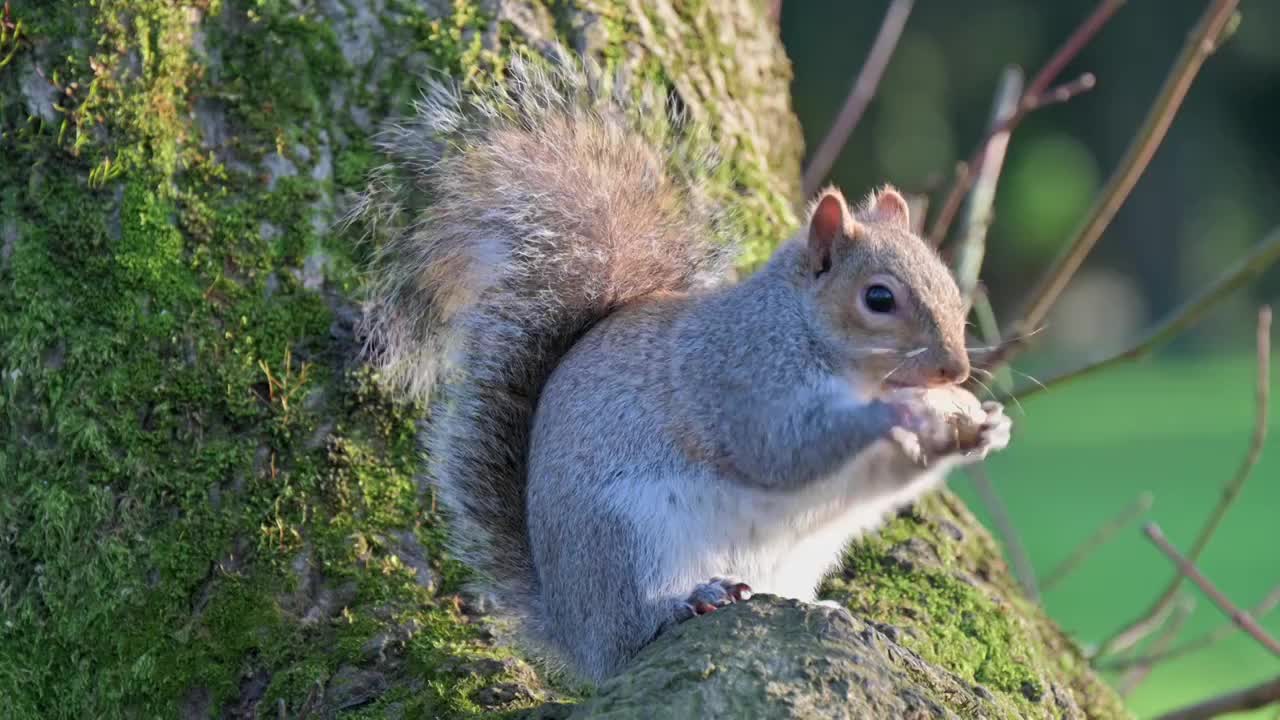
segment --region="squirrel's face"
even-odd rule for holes
[[[810,221],[808,243],[808,271],[817,305],[829,330],[846,356],[847,366],[870,384],[896,386],[935,386],[961,383],[968,378],[970,367],[965,342],[965,307],[950,271],[932,249],[911,233],[907,204],[899,193],[887,187],[873,195],[856,214],[850,212],[841,194],[834,189],[825,191],[814,206]]]

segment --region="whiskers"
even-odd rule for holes
[[[970,366],[970,379],[984,389],[994,400],[995,394],[990,386],[978,379],[978,374],[980,374],[988,380],[994,382],[995,378],[992,372],[983,368],[975,366]]]
[[[908,361],[928,351],[928,347],[920,347],[908,350],[884,347],[856,348],[852,353],[857,357],[886,356],[900,358],[899,362],[880,379],[881,384],[887,382],[889,378],[905,366]]]
[[[975,373],[982,373],[989,381],[994,381],[994,373],[986,369],[973,366],[971,370],[970,380],[985,390],[989,397],[994,400],[999,398],[991,387],[978,378]],[[1010,396],[1022,416],[1026,417],[1026,411],[1016,396]]]
[[[1023,342],[1039,334],[1047,329],[1047,325],[1043,325],[1033,330],[1023,334],[1017,335],[1002,339],[999,343],[993,345],[966,347],[966,350],[971,353],[997,353],[1011,345]]]
[[[877,347],[870,347],[868,348],[858,348],[853,350],[853,354],[857,356],[896,355],[902,355],[907,354],[903,351],[895,348]],[[921,348],[916,351],[912,351],[917,353],[925,348]]]
[[[969,379],[986,391],[986,392],[990,398],[994,399],[996,395],[990,386],[989,386],[981,380],[980,381],[976,375],[971,375]],[[990,373],[987,373],[989,379],[991,380]],[[980,370],[976,368],[972,368],[972,370]]]
[[[1014,368],[1010,367],[1010,371],[1027,379],[1037,386],[1042,390],[1048,390],[1048,386],[1033,376],[1027,373],[1025,373]]]
[[[1047,330],[1048,325],[1042,325],[1031,331],[1001,339],[998,343],[990,345],[966,347],[966,352],[977,356],[976,361],[990,360],[997,367],[1003,363],[1005,353],[1010,347],[1024,342]],[[975,363],[971,367],[971,379],[993,398],[997,398],[996,394],[988,384],[978,379],[976,375],[981,374],[990,382],[995,380],[994,372]],[[1003,364],[1011,373],[1023,377],[1043,389],[1048,388],[1038,379],[1009,365]],[[1018,408],[1020,413],[1025,416],[1025,409],[1011,390],[1007,395]]]
[[[903,360],[896,365],[887,373],[881,378],[880,383],[882,384],[888,381],[889,378],[896,372],[903,367],[903,366],[907,361],[910,357],[904,357]]]
[[[879,379],[880,384],[886,383],[912,360],[927,352],[929,347],[918,347],[906,350],[889,347],[863,347],[852,350],[854,357],[883,357],[899,361]],[[995,372],[975,363],[970,366],[970,380],[984,391],[990,399],[999,400],[1002,396],[991,387],[995,384]],[[974,347],[966,347],[968,353],[996,352],[1013,342],[1036,335],[1044,330],[1043,326],[1031,332],[1005,341],[997,345]],[[1047,387],[1036,378],[1009,366],[1009,371],[1028,380],[1043,389]],[[1018,398],[1008,393],[1009,398],[1024,417],[1027,413]]]

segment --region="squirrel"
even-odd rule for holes
[[[907,202],[887,185],[853,208],[831,187],[810,204],[806,226],[779,246],[760,271],[733,281],[734,225],[704,181],[720,162],[698,127],[661,98],[614,82],[589,61],[563,53],[558,61],[516,56],[503,83],[465,93],[446,81],[430,80],[413,113],[376,138],[388,159],[352,213],[375,233],[371,294],[361,325],[369,360],[411,397],[430,400],[423,435],[429,480],[448,515],[451,548],[514,620],[530,653],[589,681],[603,682],[668,627],[760,592],[811,601],[849,542],[942,482],[948,471],[1006,447],[1012,425],[997,402],[980,403],[959,386],[971,372],[965,340],[966,308],[952,275],[935,251],[912,232]]]

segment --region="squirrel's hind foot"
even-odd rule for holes
[[[681,622],[698,615],[705,615],[729,604],[750,599],[753,593],[749,585],[735,578],[715,577],[708,582],[698,585],[682,603],[677,612],[677,621]]]

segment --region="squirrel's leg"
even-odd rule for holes
[[[545,640],[578,675],[598,683],[617,673],[642,648],[666,628],[696,613],[693,605],[684,601],[689,585],[678,594],[664,591],[677,583],[652,536],[635,530],[630,523],[622,522],[608,510],[606,501],[590,491],[582,493],[556,493],[547,500],[569,510],[554,514],[534,504],[531,515],[530,532],[539,576],[542,620],[539,625]],[[699,597],[712,604],[719,600],[712,590]]]
[[[752,587],[735,577],[714,575],[717,561],[680,552],[678,561],[669,554],[672,547],[683,547],[683,538],[674,537],[661,526],[650,526],[648,532],[638,532],[634,523],[619,521],[599,495],[588,492],[562,495],[556,500],[576,511],[554,515],[536,512],[531,515],[531,533],[540,581],[543,633],[568,663],[582,676],[597,683],[617,673],[636,653],[664,631],[688,619],[751,597]]]

